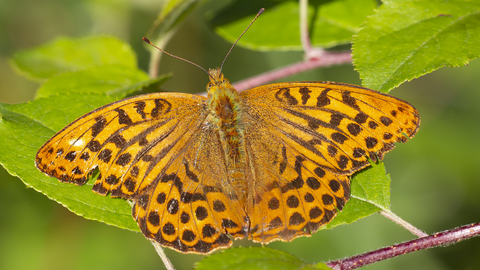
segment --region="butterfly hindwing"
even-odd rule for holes
[[[250,186],[248,190],[250,195],[247,205],[250,214],[251,228],[250,237],[257,242],[266,243],[276,240],[288,241],[300,236],[308,236],[317,231],[320,226],[327,223],[335,216],[337,209],[341,210],[349,197],[349,178],[345,175],[336,175],[330,171],[324,169],[316,163],[272,134],[262,132],[263,141],[275,141],[277,142],[267,145],[252,141],[247,142],[247,151],[252,173],[252,181],[255,185]],[[250,136],[260,136],[259,131],[246,129],[246,133]]]
[[[188,145],[176,152],[174,157],[148,189],[139,192],[139,196],[144,198],[137,201],[134,212],[134,217],[138,222],[144,234],[162,244],[183,252],[196,253],[206,253],[219,248],[225,248],[231,246],[232,242],[229,235],[235,238],[243,238],[247,235],[246,218],[243,203],[233,194],[226,192],[229,188],[228,177],[217,131],[204,125],[203,129],[190,139]]]
[[[205,253],[215,248],[230,246],[232,242],[227,234],[237,238],[242,238],[246,236],[245,220],[246,213],[237,210],[244,207],[239,202],[225,195],[223,190],[227,185],[225,163],[222,158],[217,130],[206,128],[205,121],[207,114],[204,105],[204,98],[186,94],[158,93],[134,97],[107,105],[83,116],[66,127],[47,142],[39,151],[36,158],[37,167],[47,174],[66,182],[72,182],[82,185],[87,181],[93,171],[98,169],[99,173],[93,189],[98,193],[105,195],[110,192],[112,196],[134,200],[135,204],[133,214],[145,236],[162,244],[184,252]]]

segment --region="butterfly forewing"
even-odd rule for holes
[[[267,85],[251,89],[240,94],[251,115],[256,114],[272,127],[273,132],[298,150],[321,161],[321,165],[337,173],[350,174],[368,165],[366,155],[375,161],[377,157],[382,158],[384,153],[392,149],[395,142],[405,142],[407,137],[413,137],[418,129],[420,120],[416,109],[406,102],[389,95],[357,86],[330,82],[293,82]]]
[[[100,172],[93,189],[101,195],[111,191],[114,196],[129,198],[140,185],[149,185],[139,180],[143,174],[148,174],[152,167],[147,159],[152,155],[149,151],[158,151],[154,153],[159,155],[162,149],[169,147],[175,142],[179,145],[185,141],[174,141],[172,137],[182,138],[179,134],[185,133],[190,129],[195,129],[194,123],[198,124],[198,118],[206,116],[196,112],[203,110],[203,98],[185,94],[173,94],[157,93],[130,98],[104,106],[81,117],[66,127],[44,144],[37,154],[36,159],[36,165],[42,172],[66,182],[74,182],[78,184],[83,184],[97,167]]]

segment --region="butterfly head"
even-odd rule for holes
[[[207,103],[213,115],[220,119],[226,119],[235,118],[238,113],[240,104],[239,97],[237,92],[228,79],[224,78],[220,68],[216,68],[214,69],[210,69],[208,72],[210,80],[206,87],[208,94]]]
[[[216,68],[214,69],[209,69],[208,73],[209,75],[210,82],[208,83],[206,88],[208,93],[212,94],[212,92],[225,91],[236,91],[233,87],[228,79],[224,78],[224,76],[220,68]]]

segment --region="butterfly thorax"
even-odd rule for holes
[[[244,173],[245,163],[245,147],[244,132],[242,120],[242,109],[238,94],[236,90],[227,79],[225,79],[219,68],[209,70],[210,82],[207,86],[208,96],[207,104],[210,112],[209,121],[218,131],[224,152],[227,165],[229,179],[234,189],[229,192],[238,196],[242,201],[246,186]]]

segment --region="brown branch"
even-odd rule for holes
[[[441,246],[447,246],[466,239],[480,235],[480,222],[449,230],[441,232],[435,234],[399,244],[377,250],[348,258],[334,261],[326,262],[327,266],[336,270],[345,270],[354,269],[383,260],[384,260],[415,251]]]
[[[301,72],[319,67],[323,67],[347,63],[351,63],[351,56],[350,51],[338,52],[330,52],[326,51],[317,58],[312,58],[308,60],[297,63],[284,67],[271,71],[263,73],[259,75],[234,83],[234,86],[237,91],[242,91],[257,86],[265,84],[274,80],[283,78],[290,75],[296,74]]]

